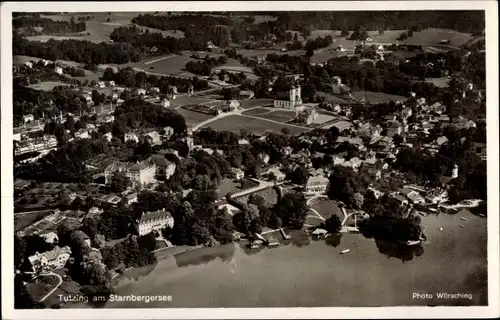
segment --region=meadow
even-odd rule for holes
[[[297,127],[284,124],[280,125],[276,123],[271,123],[267,121],[256,118],[252,118],[236,115],[232,115],[212,122],[206,125],[216,130],[225,130],[237,133],[239,133],[241,129],[244,129],[250,133],[260,134],[264,134],[268,132],[280,133],[282,129],[286,127],[290,130],[291,134],[298,134],[306,130],[298,127]]]

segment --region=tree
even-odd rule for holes
[[[140,237],[138,239],[140,247],[141,247],[149,251],[153,251],[157,248],[157,244],[156,239],[151,233]]]
[[[303,194],[299,193],[287,193],[279,200],[273,208],[273,212],[282,220],[283,226],[298,229],[302,228],[308,213],[309,207],[305,198]]]
[[[110,187],[113,192],[120,193],[128,189],[132,184],[129,178],[122,172],[116,172],[113,176],[111,181],[111,185]]]
[[[363,195],[360,193],[358,192],[354,194],[353,195],[350,200],[350,203],[352,207],[359,210],[360,209],[363,207],[364,199]]]
[[[93,239],[92,244],[93,242],[93,247],[100,249],[104,248],[105,244],[105,236],[100,234],[96,234]]]
[[[301,185],[303,185],[306,183],[309,176],[309,173],[306,167],[304,166],[299,166],[292,172],[290,176],[290,180],[294,183]]]
[[[334,234],[339,233],[342,227],[340,219],[337,215],[333,215],[327,219],[324,224],[325,224],[325,229],[329,232],[327,233]]]
[[[379,29],[378,31],[379,35],[383,35],[384,33],[384,29]]]
[[[290,129],[286,128],[288,127],[284,127],[281,129],[281,133],[285,135],[289,135],[290,133]]]
[[[26,248],[26,244],[25,240],[21,237],[15,234],[14,239],[14,264],[16,267],[20,265],[23,261],[25,256]]]

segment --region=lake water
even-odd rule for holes
[[[487,240],[486,219],[475,216],[466,211],[455,215],[430,216],[423,218],[428,242],[419,247],[402,249],[365,238],[359,234],[345,234],[339,239],[297,242],[271,249],[264,249],[251,253],[239,244],[197,250],[160,260],[156,266],[129,271],[115,286],[117,295],[172,295],[172,302],[107,302],[105,308],[170,307],[282,307],[389,306],[404,305],[408,306],[431,305],[487,305]],[[455,299],[438,298],[436,293],[454,293],[471,294],[470,298]],[[432,299],[417,299],[413,297],[417,294],[434,294]],[[340,251],[347,248],[351,249],[349,253],[341,255]],[[459,217],[466,217],[469,221],[462,221]],[[441,225],[444,231],[438,231]]]

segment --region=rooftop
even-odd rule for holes
[[[171,218],[171,214],[167,211],[164,209],[160,210],[151,212],[143,213],[139,222],[140,224],[149,222],[165,220]]]

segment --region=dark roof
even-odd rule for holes
[[[139,222],[140,223],[145,223],[151,221],[157,221],[166,219],[171,217],[171,215],[169,212],[164,209],[162,210],[160,210],[152,212],[143,213]]]

